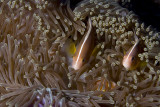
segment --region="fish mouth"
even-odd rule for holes
[[[131,65],[127,62],[129,61],[123,60],[123,66],[127,69],[125,70],[129,70],[130,66]]]
[[[73,62],[72,67],[74,70],[78,70],[80,67],[80,65],[74,63]]]

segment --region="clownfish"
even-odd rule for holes
[[[138,56],[138,54],[142,52],[143,50],[142,51],[142,46],[140,45],[140,41],[136,35],[134,36],[135,38],[135,43],[126,53],[123,58],[123,59],[122,63],[124,67],[128,70],[133,70],[140,66],[142,63],[142,62]]]
[[[92,25],[90,17],[88,20],[88,30],[85,35],[84,35],[82,39],[78,45],[78,48],[77,46],[76,51],[73,57],[72,61],[72,65],[71,65],[74,70],[78,70],[87,60],[88,58],[89,60],[89,56],[92,51],[93,40],[93,36],[91,35]]]
[[[96,90],[102,91],[106,92],[104,91],[109,91],[115,88],[116,87],[116,83],[112,81],[110,81],[110,85],[109,87],[109,82],[107,81],[105,82],[104,80],[100,80],[96,82],[96,86],[97,86]]]

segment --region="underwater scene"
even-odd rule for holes
[[[0,107],[160,107],[160,25],[160,0],[0,0]]]

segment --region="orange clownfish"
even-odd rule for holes
[[[140,57],[139,59],[138,54],[142,52],[143,50],[141,44],[140,46],[140,41],[136,35],[135,36],[135,43],[126,53],[123,58],[123,59],[122,63],[124,67],[128,70],[133,70],[140,66],[142,63],[142,61],[140,61]]]
[[[92,27],[91,19],[89,17],[88,22],[89,26],[88,24],[88,30],[85,35],[84,35],[77,48],[72,60],[72,68],[75,68],[73,69],[78,70],[81,66],[82,68],[82,66],[86,61],[89,57],[88,54],[89,56],[92,50],[93,45],[92,47],[93,43],[93,36],[89,33],[91,33]]]
[[[116,87],[116,83],[112,81],[110,81],[110,85],[109,87],[109,82],[104,80],[100,80],[96,82],[97,89],[96,90],[102,91],[106,92],[104,91],[109,91],[115,88]]]

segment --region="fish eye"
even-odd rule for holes
[[[131,61],[132,59],[132,62],[135,58],[136,57],[132,57]]]
[[[82,62],[86,61],[84,60],[83,58]]]

